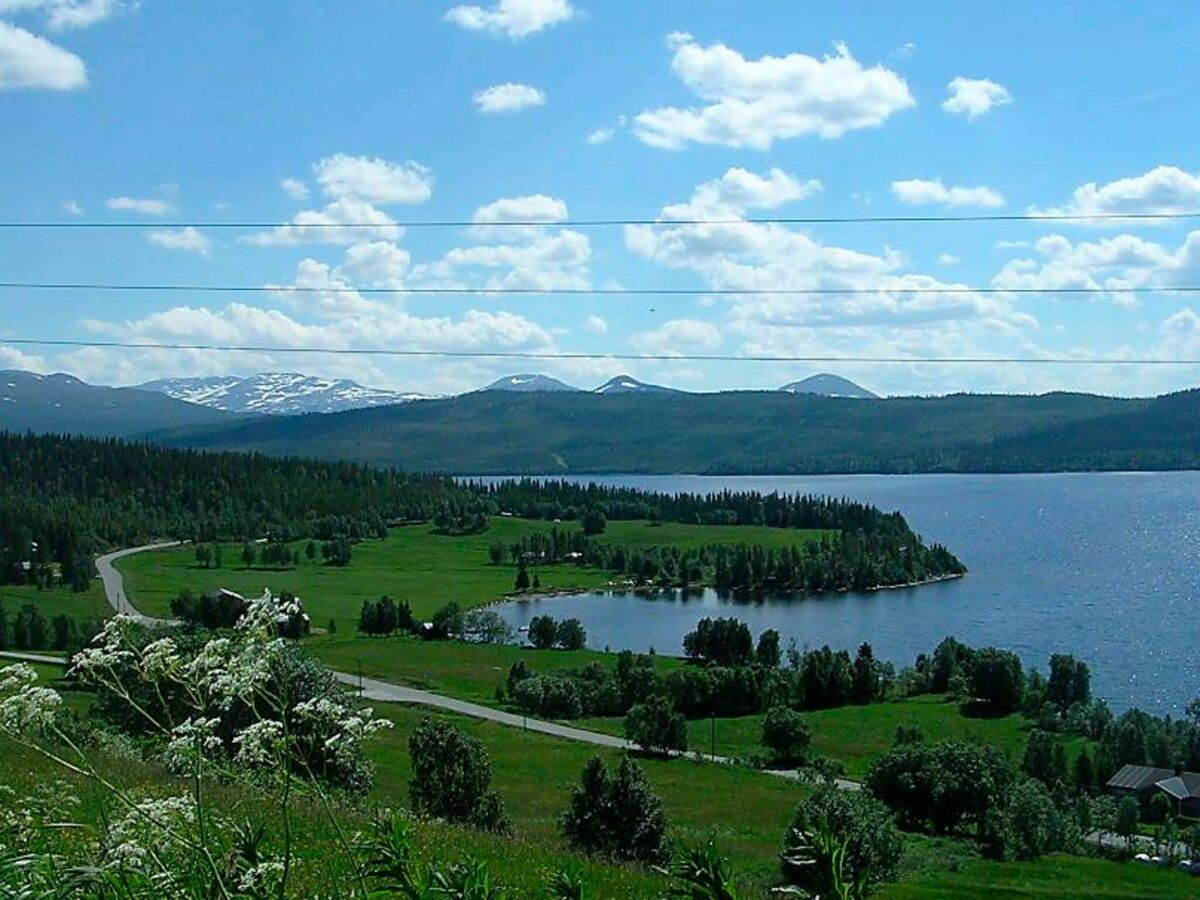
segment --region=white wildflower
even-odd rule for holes
[[[143,800],[110,826],[107,838],[109,862],[116,867],[148,871],[155,867],[151,865],[151,849],[162,858],[167,855],[166,851],[181,849],[176,835],[190,833],[195,821],[195,810],[191,799],[186,797],[169,797]]]
[[[220,722],[219,718],[196,717],[189,719],[173,728],[166,752],[168,767],[177,772],[189,769],[199,758],[219,752],[224,745],[217,733]]]
[[[140,662],[141,676],[145,681],[154,681],[171,674],[177,670],[181,663],[177,644],[172,638],[166,637],[152,642],[142,649]]]
[[[25,663],[15,663],[0,670],[0,693],[8,693],[17,691],[36,682],[39,678],[36,670],[31,666]]]
[[[278,892],[278,886],[282,880],[284,869],[282,861],[278,860],[267,860],[246,870],[240,877],[237,884],[238,892],[254,896],[267,896]]]
[[[62,704],[62,697],[52,689],[28,685],[15,693],[0,699],[0,730],[13,735],[40,734],[53,725]]]
[[[232,741],[239,747],[235,759],[239,762],[249,766],[261,767],[273,765],[284,745],[283,724],[274,720],[262,720],[252,724],[237,734]]]

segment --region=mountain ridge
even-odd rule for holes
[[[283,415],[337,412],[352,409],[397,404],[425,398],[425,395],[365,387],[349,379],[334,379],[295,373],[261,373],[251,376],[208,376],[158,379],[135,386],[139,390],[159,393],[190,403],[231,412]]]

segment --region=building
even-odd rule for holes
[[[1200,773],[1184,772],[1179,770],[1147,766],[1125,765],[1109,780],[1106,786],[1110,794],[1119,797],[1134,796],[1142,806],[1148,806],[1155,795],[1161,793],[1169,798],[1176,813],[1192,817],[1200,817]]]

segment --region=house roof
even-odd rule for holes
[[[1107,783],[1108,788],[1136,791],[1141,791],[1151,787],[1157,787],[1178,800],[1200,798],[1200,773],[1183,772],[1179,773],[1171,769],[1147,766],[1125,765]]]
[[[1174,770],[1162,768],[1126,764],[1106,784],[1110,788],[1139,791],[1154,785],[1163,780],[1177,776]]]

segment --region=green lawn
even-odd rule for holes
[[[86,591],[77,593],[65,587],[59,586],[44,590],[29,586],[0,585],[0,601],[11,618],[26,604],[34,604],[46,618],[51,618],[65,613],[82,622],[95,619],[107,618],[112,612],[106,601],[99,577],[92,579]]]
[[[1056,856],[1029,863],[1002,863],[980,860],[971,861],[956,870],[923,875],[885,888],[876,896],[881,900],[966,900],[970,898],[1011,898],[1015,900],[1184,900],[1195,900],[1200,894],[1200,881],[1188,875],[1135,864],[1065,856]]]
[[[317,625],[324,626],[330,617],[337,619],[339,632],[352,631],[362,601],[386,594],[398,600],[409,600],[418,618],[426,618],[450,600],[465,608],[499,600],[514,587],[515,567],[488,565],[488,548],[493,542],[514,543],[525,535],[554,527],[578,528],[574,523],[556,526],[548,522],[494,516],[490,529],[480,535],[439,536],[426,524],[391,529],[387,540],[370,540],[354,545],[351,564],[341,569],[306,560],[294,569],[245,568],[241,563],[241,545],[224,545],[222,569],[205,569],[196,564],[192,547],[138,554],[119,562],[131,600],[147,614],[168,615],[170,600],[185,587],[200,593],[223,587],[244,593],[291,591],[301,597]],[[777,547],[808,541],[821,532],[748,526],[655,525],[645,521],[612,522],[599,540],[628,547],[670,544],[686,548],[715,543],[758,543]],[[609,573],[567,565],[537,567],[543,591],[604,588],[613,576]],[[293,545],[302,552],[307,541]]]
[[[928,740],[957,739],[984,742],[997,746],[1014,762],[1019,762],[1028,734],[1028,724],[1018,714],[993,720],[963,716],[957,704],[932,694],[875,704],[809,712],[803,714],[811,729],[813,749],[820,754],[840,760],[846,765],[848,778],[862,778],[870,764],[892,746],[897,724],[915,725],[921,728]],[[716,755],[743,758],[762,754],[761,735],[762,715],[689,721],[689,740],[691,748],[710,752],[714,729]],[[577,723],[582,727],[614,734],[622,734],[622,719],[585,719]]]
[[[615,655],[591,650],[570,651],[552,650],[541,651],[514,645],[481,645],[450,641],[425,641],[410,637],[339,637],[316,637],[306,641],[306,647],[330,667],[349,672],[361,671],[367,676],[418,687],[485,704],[494,704],[495,688],[505,682],[511,665],[522,658],[539,673],[580,668],[596,660],[610,667],[615,665]],[[656,662],[662,672],[683,665],[683,660],[658,655]]]

